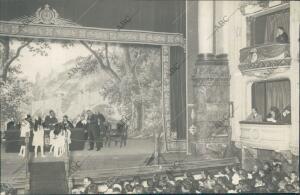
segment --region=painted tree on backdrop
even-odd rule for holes
[[[124,108],[125,112],[124,116],[134,122],[134,126],[137,131],[156,128],[160,128],[159,122],[153,123],[153,121],[159,121],[161,114],[160,106],[161,92],[161,87],[160,58],[157,56],[160,56],[159,49],[155,48],[137,46],[127,45],[115,45],[111,46],[109,43],[100,44],[85,42],[81,41],[82,45],[91,52],[92,55],[80,59],[76,65],[70,73],[70,76],[78,72],[84,75],[92,74],[97,68],[104,71],[113,78],[106,82],[103,88],[100,92],[110,103],[118,106]],[[118,47],[118,50],[113,49]]]
[[[3,128],[3,123],[12,117],[17,117],[20,115],[18,107],[19,108],[21,104],[27,104],[30,97],[29,97],[27,92],[30,88],[30,84],[27,80],[18,78],[18,74],[22,73],[20,72],[21,64],[18,63],[18,60],[21,55],[23,50],[26,48],[35,55],[47,55],[46,51],[49,47],[46,41],[35,39],[37,40],[18,38],[0,37],[0,60],[1,64],[0,69],[0,92],[1,96],[0,103],[0,127]],[[13,44],[17,44],[12,47]]]

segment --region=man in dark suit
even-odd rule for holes
[[[279,43],[288,43],[289,41],[289,40],[288,36],[283,27],[278,27],[277,30],[278,32],[277,33],[276,42]]]
[[[16,122],[15,118],[13,116],[11,119],[7,124],[7,130],[16,130],[20,129],[20,124]]]
[[[46,116],[43,124],[44,127],[49,129],[52,130],[53,130],[55,126],[58,122],[58,121],[53,110],[50,110],[49,113],[50,114]]]
[[[94,148],[95,143],[96,145],[97,151],[99,151],[101,149],[99,140],[100,134],[98,123],[98,117],[94,114],[93,114],[91,110],[88,110],[87,113],[88,117],[87,118],[87,127],[89,139],[90,145],[90,149],[88,150],[93,150]]]

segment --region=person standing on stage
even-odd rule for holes
[[[98,127],[98,120],[96,115],[91,112],[93,111],[89,110],[87,112],[87,126],[88,134],[89,138],[90,146],[89,150],[93,150],[94,148],[94,144],[96,144],[97,151],[101,150],[100,149],[100,145],[99,141],[100,133]]]
[[[82,128],[84,131],[84,140],[87,140],[88,138],[88,132],[86,128],[87,128],[87,122],[85,118],[85,115],[81,115],[79,120],[76,124],[76,128]]]
[[[44,121],[43,126],[45,130],[50,130],[49,139],[49,143],[51,147],[50,146],[50,151],[49,151],[50,153],[54,152],[54,148],[55,144],[53,143],[56,143],[56,135],[54,133],[55,128],[58,123],[58,121],[55,115],[55,112],[52,110],[50,110],[49,113],[50,114],[46,116]]]
[[[104,120],[100,117],[98,116],[100,115],[97,115],[98,125],[98,129],[99,135],[98,139],[100,150],[103,146],[103,140],[105,132],[105,120]],[[103,114],[102,116],[104,117]]]
[[[20,149],[19,156],[25,157],[26,152],[26,148],[25,137],[29,137],[30,133],[31,125],[30,123],[31,117],[30,115],[26,115],[28,116],[21,122],[20,135],[21,145]]]
[[[55,125],[59,122],[58,121],[55,115],[55,112],[52,110],[50,110],[49,113],[50,114],[45,117],[45,120],[43,124],[44,127],[51,130],[54,130]]]
[[[40,147],[41,151],[41,156],[44,157],[45,157],[44,152],[44,130],[42,125],[42,121],[41,117],[37,117],[39,118],[35,120],[35,121],[33,133],[33,138],[32,145],[34,146],[35,158],[37,158],[38,147]]]
[[[63,118],[62,124],[65,129],[69,129],[69,130],[73,128],[74,128],[73,124],[70,122],[67,115],[64,115]]]
[[[7,124],[7,130],[16,130],[20,129],[20,124],[17,122],[15,117],[12,117],[8,123]]]
[[[64,137],[64,140],[66,140],[68,145],[68,147],[67,149],[67,145],[65,145],[65,143],[64,142],[63,152],[69,151],[69,147],[71,143],[71,129],[75,128],[74,127],[72,123],[68,120],[68,116],[65,115],[63,118],[62,129]]]

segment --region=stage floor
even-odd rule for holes
[[[154,141],[150,138],[146,139],[128,139],[127,144],[125,147],[120,148],[119,145],[115,146],[113,142],[110,147],[105,147],[98,151],[94,150],[88,151],[89,145],[87,141],[85,144],[85,149],[80,151],[71,151],[70,154],[72,162],[77,166],[76,173],[77,175],[82,170],[109,169],[130,167],[143,165],[146,158],[148,158],[153,153],[154,147]],[[25,176],[25,168],[26,170],[25,161],[16,153],[6,153],[4,143],[2,143],[1,148],[1,182],[15,183],[16,178],[21,178]],[[30,152],[30,162],[40,162],[59,161],[63,161],[63,158],[57,158],[53,157],[53,154],[45,153],[46,157],[44,158],[38,156],[38,158],[34,158],[34,153]]]
[[[88,176],[93,178],[97,178],[98,181],[104,178],[131,176],[134,175],[144,175],[151,174],[165,170],[174,170],[179,172],[183,170],[205,168],[211,167],[212,168],[220,166],[230,165],[237,162],[235,159],[217,159],[213,160],[205,159],[204,156],[196,156],[188,155],[184,152],[174,152],[161,154],[161,155],[165,161],[161,160],[160,165],[156,165],[146,166],[146,163],[152,155],[154,150],[154,144],[153,139],[149,138],[150,139],[129,139],[126,147],[122,147],[111,145],[111,147],[105,147],[98,151],[94,150],[92,151],[88,151],[89,145],[87,141],[85,145],[85,150],[79,151],[70,151],[70,175],[73,179],[74,184],[81,184],[84,177]],[[5,153],[5,148],[1,146],[1,183],[9,183],[23,189],[26,170],[25,161],[15,153]],[[47,152],[45,158],[34,158],[32,151],[30,154],[30,162],[40,162],[65,161],[65,157],[56,158]],[[180,165],[174,166],[179,163]]]

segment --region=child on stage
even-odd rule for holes
[[[37,154],[38,148],[39,146],[41,150],[41,156],[44,157],[45,157],[44,152],[44,130],[42,125],[42,121],[41,117],[37,117],[39,118],[35,120],[35,122],[33,134],[33,140],[32,144],[34,147],[35,154],[35,158],[37,158]]]
[[[19,156],[22,156],[24,158],[26,154],[26,148],[25,137],[29,137],[31,125],[30,127],[30,117],[31,119],[30,115],[26,115],[28,116],[21,122],[20,135],[21,146],[20,149]]]

